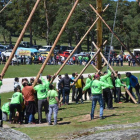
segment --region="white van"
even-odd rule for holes
[[[46,46],[44,46],[39,49],[40,52],[45,51],[50,51],[52,47],[53,46],[48,45]]]
[[[2,45],[0,45],[0,52],[2,52],[6,51],[6,46]]]

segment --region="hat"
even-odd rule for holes
[[[101,76],[97,74],[93,77],[96,79]]]
[[[50,79],[51,77],[51,75],[47,75],[47,79]]]

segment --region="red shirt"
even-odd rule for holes
[[[34,96],[35,91],[32,86],[25,86],[24,88],[23,86],[22,93],[24,96],[24,100],[27,101],[35,101]]]

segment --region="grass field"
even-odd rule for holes
[[[65,136],[74,137],[76,137],[81,136],[80,132],[84,130],[98,126],[102,126],[110,124],[126,124],[140,121],[140,113],[139,115],[140,109],[140,105],[131,103],[127,103],[119,104],[114,103],[115,110],[109,110],[105,109],[104,112],[104,116],[106,116],[106,120],[100,120],[99,117],[99,107],[98,103],[96,108],[95,115],[95,119],[91,121],[90,120],[91,101],[88,101],[83,104],[79,104],[71,103],[70,105],[66,106],[66,105],[61,107],[58,113],[58,124],[60,125],[54,126],[43,126],[38,127],[37,123],[36,126],[32,127],[25,127],[24,125],[12,124],[12,125],[6,122],[4,122],[5,125],[9,125],[12,128],[20,131],[25,133],[35,140],[57,139],[65,139]],[[18,76],[18,77],[35,76],[39,70],[41,66],[42,65],[26,65],[24,66],[10,66],[5,76],[6,78],[10,78]],[[62,70],[61,74],[68,73],[70,74],[76,71],[79,73],[84,67],[85,66],[68,66],[68,65]],[[53,74],[58,70],[60,66],[56,66],[50,65],[46,67],[44,71],[42,75]],[[139,67],[130,67],[126,66],[122,67],[116,67],[115,65],[114,70],[123,71],[134,71],[139,70]],[[9,92],[11,93],[7,93],[1,94],[2,104],[2,105],[9,100],[6,99],[11,97],[13,93],[14,92]],[[84,72],[87,73],[91,73],[95,72],[94,68],[91,66]],[[138,77],[138,78],[140,82],[140,74],[133,74]],[[43,117],[45,120],[45,115],[43,112]],[[0,69],[4,68],[0,65]],[[103,71],[106,70],[106,66],[103,70]],[[36,113],[36,120],[38,115]],[[122,75],[122,79],[124,76],[126,75]],[[88,134],[84,134],[82,135],[86,135]]]
[[[34,65],[25,65],[13,66],[9,66],[9,67],[6,73],[4,78],[10,78],[19,77],[23,77],[36,76],[40,69],[42,65],[40,64],[41,65],[36,65],[32,64]],[[76,72],[80,73],[84,67],[85,66],[70,65],[66,65],[62,70],[60,73],[61,74],[66,74],[64,73],[73,74],[71,73]],[[44,75],[44,76],[49,74],[52,75],[57,72],[57,70],[61,67],[58,65],[46,65],[45,69],[44,70],[42,75]],[[123,71],[138,71],[140,70],[139,67],[132,67],[126,66],[122,67],[118,66],[113,66],[114,70]],[[89,66],[84,73],[92,73],[96,72],[94,68],[91,66]],[[5,65],[0,65],[0,71],[2,71],[2,70],[4,66]],[[104,71],[108,68],[104,67],[103,71]]]

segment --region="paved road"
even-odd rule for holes
[[[14,82],[14,78],[4,78],[3,80],[3,84],[0,90],[0,93],[3,93],[13,91],[14,85],[13,87]],[[140,73],[140,71],[129,71],[132,73]],[[88,76],[88,74],[83,74],[84,78],[87,78]],[[125,71],[121,71],[118,73],[125,74]],[[24,77],[20,77],[19,79],[21,84],[21,82],[22,78],[26,78]],[[58,78],[57,77],[54,81],[54,84],[56,82]],[[32,77],[25,77],[27,78],[29,79]],[[45,76],[42,77],[47,78]],[[70,77],[72,76],[70,75],[69,75]]]

